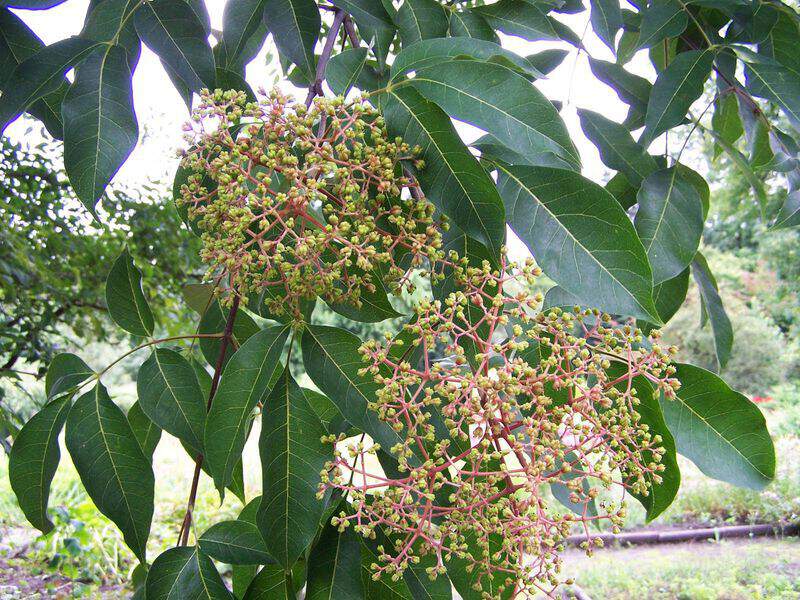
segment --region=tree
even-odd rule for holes
[[[758,408],[708,370],[672,362],[653,329],[671,318],[685,298],[691,274],[699,289],[704,320],[711,323],[719,367],[729,358],[734,336],[712,273],[699,250],[710,193],[704,178],[681,162],[682,152],[652,155],[650,145],[670,132],[706,133],[744,174],[771,229],[798,225],[798,153],[794,132],[800,112],[800,64],[792,48],[800,22],[794,9],[780,2],[660,0],[623,9],[615,0],[589,2],[591,26],[618,60],[589,59],[595,76],[613,88],[630,110],[622,125],[595,111],[579,110],[581,126],[615,176],[604,187],[580,175],[580,157],[556,106],[532,84],[566,56],[556,48],[524,57],[500,47],[497,33],[582,47],[582,41],[555,16],[587,9],[582,2],[503,0],[490,4],[405,0],[401,6],[358,0],[228,0],[222,32],[212,31],[202,2],[99,0],[90,5],[83,33],[45,47],[14,12],[2,8],[2,58],[13,70],[1,86],[0,121],[3,127],[27,111],[64,142],[65,169],[76,195],[91,214],[139,135],[129,83],[142,41],[158,55],[182,96],[195,98],[189,146],[175,179],[176,202],[186,225],[200,237],[209,275],[186,298],[200,315],[196,332],[156,337],[155,314],[142,285],[139,257],[125,249],[110,269],[105,289],[110,317],[151,353],[138,375],[139,403],[126,417],[112,401],[98,374],[73,355],[56,356],[47,372],[49,403],[27,423],[15,440],[9,474],[23,509],[32,524],[47,532],[47,491],[59,457],[57,434],[65,427],[67,448],[97,508],[115,522],[144,567],[153,502],[152,451],[161,428],[179,438],[197,461],[178,546],[155,558],[141,592],[149,598],[230,596],[211,559],[252,567],[238,596],[346,593],[352,596],[450,597],[450,582],[464,598],[555,590],[558,542],[573,524],[605,519],[618,526],[625,511],[594,499],[604,486],[618,485],[656,517],[673,500],[681,480],[674,454],[681,451],[710,476],[748,487],[761,488],[774,476],[774,450]],[[261,412],[262,493],[237,520],[216,524],[188,547],[199,474],[207,469],[221,493],[235,486],[255,409]],[[397,316],[388,298],[407,293],[410,272],[430,278],[430,294],[417,301],[406,325],[384,342],[368,341],[314,321],[316,299],[353,321],[378,322]],[[304,104],[275,91],[256,103],[243,69],[271,34],[288,79],[309,88]],[[504,255],[507,225],[527,245],[537,264],[511,266]],[[657,76],[652,83],[624,68],[636,52],[647,52]],[[469,151],[450,120],[468,122],[487,133]],[[543,299],[525,291],[542,270],[556,284]],[[784,187],[783,201],[774,209],[766,200],[765,173]],[[290,367],[298,355],[316,390],[300,388]],[[44,9],[59,1],[10,0],[9,8]],[[566,509],[554,512],[539,490],[545,484]],[[713,99],[697,110],[693,106],[712,80]],[[309,564],[307,580],[293,568],[299,560]],[[197,366],[195,344],[213,372]],[[162,346],[191,340],[180,352]],[[321,99],[327,87],[339,98]]]

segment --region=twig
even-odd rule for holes
[[[306,106],[310,106],[315,96],[323,94],[322,83],[325,75],[325,71],[328,63],[340,28],[347,14],[337,8],[334,14],[334,18],[327,36],[322,52],[317,63],[315,79],[309,87],[308,95],[305,102]]]
[[[234,295],[232,305],[228,315],[217,358],[206,407],[206,412],[210,410],[218,386],[228,347],[232,340],[234,323],[239,307],[240,299],[239,295]],[[185,515],[179,533],[177,544],[179,546],[187,544],[192,517],[198,489],[199,477],[204,458],[201,452],[195,459],[195,466]]]

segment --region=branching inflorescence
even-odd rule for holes
[[[640,405],[675,396],[677,385],[669,359],[674,350],[659,347],[657,331],[648,336],[597,311],[541,310],[542,296],[529,291],[540,272],[533,262],[472,265],[466,257],[443,252],[441,231],[447,227],[402,168],[401,161],[419,161],[403,139],[390,140],[381,118],[367,103],[317,99],[309,109],[274,91],[261,103],[248,102],[240,92],[204,94],[190,129],[192,146],[182,165],[193,173],[181,190],[184,204],[203,233],[204,255],[214,277],[240,296],[267,290],[275,313],[289,312],[300,320],[300,301],[320,296],[328,302],[360,303],[360,294],[381,284],[396,294],[409,284],[412,271],[426,271],[435,285],[446,278],[450,294],[416,303],[414,319],[395,337],[362,345],[363,377],[373,379],[379,390],[368,407],[400,434],[396,446],[385,449],[367,439],[330,435],[335,457],[321,474],[320,496],[332,488],[345,495],[351,508],[332,518],[340,530],[349,527],[377,543],[381,561],[373,566],[375,576],[397,578],[427,555],[435,558],[428,570],[432,578],[445,571],[450,561],[460,561],[486,598],[552,592],[560,582],[560,554],[565,537],[576,529],[585,532],[587,553],[600,541],[591,539],[590,526],[606,520],[616,530],[624,519],[626,495],[645,497],[661,477],[662,438],[651,431]],[[553,502],[554,495],[572,510]]]
[[[508,264],[494,270],[487,262],[480,268],[457,267],[458,290],[443,300],[421,302],[404,335],[383,343],[367,342],[361,349],[368,372],[382,388],[371,408],[403,435],[403,442],[388,450],[400,463],[395,477],[376,468],[383,448],[337,437],[338,450],[325,485],[347,492],[354,510],[334,518],[340,528],[352,526],[363,535],[383,539],[383,563],[374,565],[375,575],[397,576],[427,553],[438,558],[430,573],[443,572],[449,560],[467,561],[475,585],[487,597],[552,591],[559,582],[561,542],[577,526],[587,534],[586,551],[599,542],[590,538],[589,525],[605,519],[618,528],[625,515],[624,494],[648,495],[651,482],[660,480],[661,437],[652,433],[637,411],[640,401],[653,401],[654,387],[672,398],[676,381],[670,378],[669,352],[658,347],[657,336],[646,341],[635,328],[613,326],[608,316],[591,311],[537,313],[542,297],[523,291],[539,272],[530,262],[520,269]],[[556,508],[545,490],[562,491],[574,512]],[[622,490],[615,502],[606,490],[614,486]],[[479,309],[480,319],[469,321],[470,309]],[[650,399],[639,399],[640,389],[650,389]]]
[[[202,232],[204,260],[211,265],[212,274],[240,296],[264,291],[272,314],[299,314],[299,302],[319,296],[328,301],[359,305],[361,292],[383,285],[393,292],[407,285],[406,271],[441,253],[441,225],[433,221],[434,206],[409,191],[417,185],[403,174],[401,160],[416,161],[413,149],[398,139],[390,140],[381,116],[366,102],[344,103],[341,98],[316,98],[309,108],[273,90],[263,102],[248,102],[243,92],[219,91],[204,94],[187,130],[191,147],[181,165],[192,173],[181,190],[182,202]]]

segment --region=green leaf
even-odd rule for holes
[[[199,537],[198,541],[201,551],[214,559],[226,564],[237,565],[252,565],[265,564],[273,562],[266,550],[266,545],[260,532],[255,524],[242,520],[229,520],[215,523]]]
[[[360,26],[367,25],[373,27],[395,29],[394,23],[383,2],[372,0],[333,0],[331,3],[340,8],[351,15],[358,22]],[[365,42],[370,40],[365,37]]]
[[[402,43],[404,47],[420,40],[432,38],[445,38],[448,31],[448,16],[442,4],[437,0],[404,0],[396,15],[396,23]]]
[[[704,85],[711,72],[714,58],[714,50],[697,50],[680,53],[657,78],[650,95],[645,118],[645,129],[639,140],[640,145],[647,148],[658,135],[683,122],[691,105],[703,92]]]
[[[452,600],[452,588],[450,582],[446,576],[439,575],[435,580],[431,580],[426,570],[438,566],[438,560],[436,556],[431,554],[420,557],[420,563],[412,563],[403,574],[403,578],[410,592],[411,596],[414,600]]]
[[[299,67],[306,76],[312,79],[315,72],[315,63],[314,50],[321,26],[321,18],[315,0],[265,0],[264,20],[272,35],[280,55]]]
[[[153,315],[142,290],[141,282],[142,278],[141,273],[135,265],[127,246],[116,260],[109,273],[106,283],[105,295],[109,313],[114,322],[129,333],[143,337],[152,335],[154,327],[154,320]]]
[[[504,65],[527,76],[537,78],[544,76],[529,60],[503,48],[497,43],[473,38],[457,37],[455,38],[439,38],[420,41],[402,50],[396,58],[391,67],[391,76],[392,81],[409,72],[450,62],[457,58],[471,57],[477,59],[496,62],[502,61]]]
[[[451,559],[445,563],[448,575],[454,587],[463,600],[483,600],[488,593],[490,597],[504,600],[513,597],[513,586],[506,588],[501,595],[497,588],[503,579],[502,575],[492,578],[482,575],[481,568],[476,568],[469,556],[481,561],[488,559],[491,565],[491,556],[502,550],[502,537],[496,534],[490,534],[488,552],[478,544],[477,536],[473,531],[465,534],[465,542],[468,556],[460,557],[456,552]],[[479,590],[474,589],[477,584]]]
[[[675,439],[678,451],[696,464],[707,476],[743,487],[761,489],[775,476],[775,456],[773,444],[766,427],[765,419],[756,405],[743,395],[733,390],[723,381],[711,372],[689,364],[677,364],[676,378],[682,383],[675,400],[660,400],[666,422]]]
[[[659,0],[648,3],[641,12],[642,16],[637,49],[649,48],[668,38],[677,38],[688,26],[688,16],[681,4],[680,0]]]
[[[141,39],[151,49],[195,92],[203,88],[213,89],[216,74],[213,55],[203,23],[193,9],[183,0],[152,0],[143,4],[134,14],[134,22]]]
[[[73,36],[47,46],[18,64],[3,85],[3,93],[0,97],[0,133],[23,112],[40,99],[58,90],[64,82],[66,72],[82,60],[96,47],[99,43]]]
[[[337,433],[347,426],[338,408],[332,400],[320,392],[307,388],[302,388],[307,401],[318,417],[328,433]]]
[[[232,0],[225,3],[223,13],[223,23],[221,44],[224,44],[225,56],[225,64],[229,66],[236,66],[246,62],[249,39],[263,27],[265,0]]]
[[[263,471],[263,494],[257,518],[258,526],[266,543],[268,552],[285,569],[289,569],[314,539],[325,506],[316,497],[321,472],[332,455],[332,448],[320,440],[327,432],[291,375],[287,367],[265,402],[262,412],[262,426],[259,449]]]
[[[143,412],[141,405],[138,401],[132,405],[127,414],[127,418],[132,431],[145,457],[151,462],[155,450],[160,440],[162,430]]]
[[[714,112],[712,118],[712,129],[728,144],[732,145],[741,137],[744,131],[738,109],[737,95],[730,92],[716,98],[714,102]],[[714,153],[715,158],[721,153],[722,149],[718,144],[715,144]]]
[[[306,592],[306,600],[330,600],[334,598],[348,599],[364,598],[364,591],[361,576],[361,560],[359,535],[354,531],[352,525],[340,533],[337,528],[329,523],[324,526],[320,539],[309,554],[309,574]]]
[[[60,460],[59,435],[71,406],[71,397],[63,396],[48,403],[25,424],[15,438],[9,459],[9,480],[20,507],[28,520],[33,526],[45,533],[53,530],[53,524],[47,514],[50,486]]]
[[[800,225],[800,193],[796,190],[791,190],[787,195],[775,220],[769,229],[774,230]]]
[[[747,87],[752,94],[775,103],[782,109],[794,127],[798,127],[800,123],[800,67],[791,68],[770,57],[737,46],[735,50],[738,56],[746,65],[745,72]]]
[[[197,453],[203,453],[203,434],[206,418],[206,399],[203,395],[193,368],[185,358],[175,351],[157,347],[141,365],[137,378],[137,393],[142,410],[158,427],[183,441]]]
[[[483,17],[468,9],[460,11],[458,10],[451,10],[449,14],[449,34],[453,37],[465,37],[489,41],[499,44],[500,40],[495,31]]]
[[[554,154],[550,152],[523,155],[510,149],[490,135],[484,135],[471,145],[481,152],[481,162],[500,162],[512,165],[544,166],[568,169],[572,169],[572,165]]]
[[[722,148],[731,161],[737,168],[749,183],[755,194],[762,209],[762,216],[765,211],[768,200],[763,181],[756,174],[748,161],[737,148],[725,141],[717,132],[712,129],[707,129],[701,125],[700,128],[710,134],[714,139],[717,145]]]
[[[502,65],[471,60],[457,60],[418,70],[411,83],[421,94],[441,107],[452,117],[472,124],[489,133],[511,149],[523,155],[551,152],[578,168],[580,164],[580,157],[558,112],[550,101],[523,77]]]
[[[542,167],[515,166],[507,167],[499,166],[498,186],[505,202],[510,226],[531,251],[543,271],[567,291],[581,298],[591,297],[593,306],[607,312],[658,321],[652,297],[652,276],[645,252],[627,215],[611,194],[574,171]]]
[[[659,474],[662,480],[658,484],[653,478],[652,474],[646,476],[651,486],[647,495],[633,494],[646,510],[646,520],[650,522],[665,511],[674,500],[680,487],[681,475],[677,461],[675,440],[666,423],[653,387],[643,375],[631,377],[626,366],[619,363],[612,363],[612,367],[607,372],[610,378],[616,379],[628,375],[614,387],[623,392],[629,388],[636,392],[639,404],[634,408],[639,415],[639,423],[648,427],[649,441],[656,435],[661,436],[662,442],[654,445],[665,450],[660,462],[666,469]],[[654,454],[648,450],[642,450],[641,459],[644,464],[654,463]],[[640,439],[638,447],[644,447]]]
[[[0,8],[0,89],[2,89],[18,65],[38,52],[44,45],[37,35],[16,15],[6,8]],[[27,109],[28,113],[42,121],[50,134],[57,139],[63,139],[63,122],[61,116],[61,102],[70,82],[63,76],[61,82],[55,91],[32,103]]]
[[[198,547],[184,547],[170,548],[157,557],[150,568],[146,582],[146,599],[151,600],[233,600],[233,595],[229,592],[210,558],[200,551]]]
[[[625,122],[626,127],[630,129],[637,129],[643,125],[652,86],[647,79],[631,73],[621,65],[596,59],[590,57],[589,61],[592,72],[597,78],[611,87],[620,99],[631,108]]]
[[[270,383],[280,360],[289,332],[289,326],[280,325],[267,328],[249,338],[233,356],[225,368],[206,420],[204,443],[205,449],[205,460],[213,476],[216,487],[221,491],[231,480],[233,469],[239,460],[246,441],[250,418],[258,402],[266,398],[270,391]]]
[[[249,586],[242,600],[289,600],[286,588],[285,572],[281,566],[267,565],[259,571]]]
[[[45,392],[48,399],[51,399],[70,390],[87,379],[94,374],[93,370],[77,355],[70,353],[62,353],[55,356],[49,365],[45,379]]]
[[[724,368],[730,358],[733,341],[733,330],[730,322],[719,295],[716,281],[708,266],[707,262],[703,255],[698,252],[692,263],[692,273],[697,284],[700,292],[703,309],[708,316],[712,327],[716,357],[720,369]]]
[[[615,38],[618,31],[622,28],[623,22],[619,0],[590,0],[591,8],[591,13],[590,17],[593,30],[612,52],[615,52]]]
[[[657,310],[662,322],[666,323],[675,315],[682,305],[686,297],[688,287],[690,268],[688,267],[676,276],[660,283],[654,286],[654,300]]]
[[[692,262],[700,242],[704,224],[702,202],[696,188],[682,174],[678,168],[673,167],[652,172],[642,183],[637,196],[639,206],[635,219],[635,227],[644,246],[653,272],[653,281],[657,284],[677,276]]]
[[[235,90],[244,92],[248,102],[255,102],[257,98],[255,93],[242,75],[237,72],[222,68],[216,68],[216,88],[226,90]]]
[[[578,113],[582,129],[591,142],[598,148],[601,159],[608,167],[624,173],[631,185],[638,188],[643,179],[658,168],[656,161],[644,148],[635,142],[626,128],[606,118],[598,113],[584,109],[579,109]]]
[[[333,92],[337,95],[346,96],[349,91],[356,83],[363,69],[367,56],[367,48],[357,48],[349,49],[335,55],[330,59],[326,71],[326,79]]]
[[[233,344],[229,344],[222,365],[226,365],[235,352],[237,348],[245,342],[253,335],[261,330],[251,316],[242,311],[238,311],[234,322],[233,333]],[[215,299],[201,317],[199,333],[206,334],[224,332],[228,314],[228,310],[224,309]],[[201,338],[199,344],[204,357],[211,366],[215,366],[220,352],[221,342],[220,338]]]
[[[18,8],[32,10],[42,10],[54,7],[64,2],[66,0],[5,0],[2,5],[14,8]]]
[[[492,27],[509,35],[519,36],[529,41],[548,40],[558,40],[559,36],[545,11],[538,5],[521,0],[501,0],[493,4],[475,7],[471,10],[483,17]]]
[[[362,306],[356,306],[348,302],[336,303],[328,303],[330,308],[350,320],[369,323],[376,323],[402,315],[393,308],[390,302],[385,288],[380,279],[373,277],[372,283],[375,287],[374,291],[370,291],[365,285],[361,285],[359,300]]]
[[[333,327],[308,325],[304,331],[301,344],[304,365],[307,373],[316,386],[332,400],[347,421],[368,434],[385,448],[390,448],[399,441],[399,436],[385,423],[380,420],[374,411],[369,410],[368,404],[376,400],[376,393],[379,387],[369,376],[359,375],[358,371],[366,366],[358,352],[362,342],[353,334],[345,330]]]
[[[126,53],[126,59],[131,71],[135,69],[141,53],[141,43],[130,16],[139,6],[138,0],[101,0],[90,3],[80,37],[123,47]]]
[[[561,49],[548,49],[526,56],[526,60],[538,71],[544,75],[548,74],[561,64],[569,53],[568,51]]]
[[[364,598],[368,600],[412,600],[411,594],[404,580],[393,581],[391,577],[383,576],[376,580],[372,579],[373,572],[371,564],[381,564],[380,553],[377,549],[377,544],[370,540],[361,539],[361,577],[365,593]]]
[[[505,238],[505,216],[503,206],[493,182],[461,141],[448,115],[413,89],[405,87],[393,90],[382,97],[381,108],[391,136],[400,135],[411,146],[420,145],[426,166],[416,174],[419,182],[428,199],[463,231],[490,249],[497,260]]]
[[[146,545],[153,515],[154,477],[150,462],[145,456],[124,414],[111,400],[104,386],[98,382],[94,389],[80,397],[69,412],[66,424],[66,446],[87,493],[100,511],[118,526],[126,542],[142,563],[146,561]]]

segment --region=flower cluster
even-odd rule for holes
[[[639,407],[656,402],[656,392],[672,398],[678,384],[668,358],[675,349],[661,349],[656,335],[646,339],[638,329],[614,324],[608,316],[594,311],[540,311],[542,295],[526,292],[539,271],[533,264],[471,267],[454,257],[449,268],[457,288],[442,301],[422,301],[416,308],[416,318],[396,338],[363,344],[361,350],[367,372],[382,387],[370,408],[402,435],[393,448],[338,437],[334,460],[329,464],[320,489],[336,488],[349,495],[354,510],[340,513],[333,521],[342,529],[351,526],[366,537],[381,540],[381,563],[373,565],[376,578],[385,575],[396,578],[427,554],[436,557],[428,571],[432,577],[444,572],[451,561],[459,562],[471,575],[473,586],[489,599],[506,595],[551,593],[559,583],[560,551],[565,537],[577,528],[586,533],[586,551],[601,540],[591,540],[589,525],[606,519],[616,529],[625,517],[625,495],[646,496],[663,471],[661,437],[652,431]],[[393,461],[395,469],[377,467]]]
[[[317,98],[309,108],[274,90],[260,102],[248,102],[243,92],[205,92],[186,129],[191,148],[184,153],[182,164],[191,174],[181,189],[181,201],[203,236],[202,258],[210,265],[210,275],[240,297],[265,291],[269,310],[276,315],[288,312],[298,316],[300,301],[318,296],[329,302],[359,305],[362,292],[382,285],[395,292],[408,284],[407,269],[441,257],[441,224],[434,219],[434,207],[417,192],[415,183],[404,174],[400,161],[419,161],[407,143],[389,137],[383,121],[374,108],[361,101],[346,103],[340,98]]]

